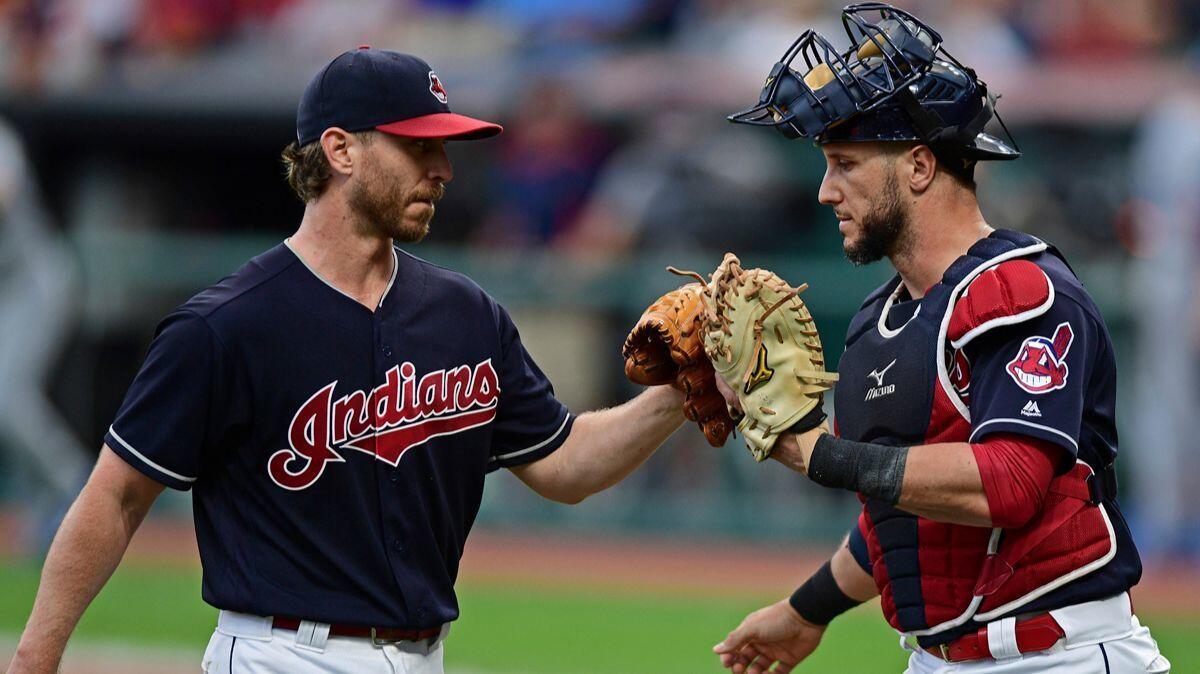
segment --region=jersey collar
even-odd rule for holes
[[[283,244],[291,253],[307,270],[314,277],[341,295],[361,306],[357,299],[343,291],[312,268],[292,247],[289,238],[284,240]],[[397,250],[394,245],[391,250],[393,258],[393,262],[391,276],[375,310],[382,308],[389,297],[394,286],[399,272],[400,261]]]

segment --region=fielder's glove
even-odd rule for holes
[[[823,351],[817,329],[805,304],[798,296],[808,285],[793,288],[777,275],[764,269],[742,269],[737,256],[728,252],[705,289],[704,345],[718,375],[737,393],[744,413],[737,425],[756,461],[768,458],[781,432],[803,432],[821,424],[825,417],[821,410],[823,392],[832,388],[838,375],[825,371]]]
[[[701,334],[704,309],[702,297],[704,288],[700,283],[691,283],[662,296],[647,308],[626,339],[623,348],[626,376],[634,383],[647,386],[669,384],[685,394],[684,412],[687,419],[697,422],[711,446],[723,446],[734,425],[723,398],[716,386],[714,369],[706,354]]]

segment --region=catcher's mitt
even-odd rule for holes
[[[698,283],[691,283],[661,297],[647,308],[626,339],[622,350],[627,377],[634,383],[647,386],[670,384],[685,394],[684,411],[686,418],[697,423],[712,446],[723,446],[734,425],[722,396],[716,387],[714,369],[706,354],[701,334],[701,321],[704,310],[702,298],[704,287]]]
[[[832,388],[838,375],[825,371],[823,351],[817,329],[805,304],[798,296],[808,285],[793,288],[777,275],[764,269],[742,269],[738,257],[729,252],[712,276],[705,293],[704,344],[717,373],[738,395],[744,414],[737,424],[757,462],[769,456],[781,432],[809,430],[825,420],[821,411],[822,393]]]

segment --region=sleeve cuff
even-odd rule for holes
[[[187,491],[191,489],[197,478],[184,475],[171,470],[155,462],[128,443],[116,432],[114,428],[110,427],[104,438],[106,445],[131,466],[151,479],[167,487],[181,491]]]
[[[490,457],[488,462],[487,471],[491,472],[500,468],[506,468],[533,462],[551,454],[563,444],[570,433],[575,417],[568,412],[565,412],[565,418],[552,434],[540,442],[524,448],[503,451]]]
[[[1075,438],[1060,430],[1046,425],[1020,419],[1010,418],[995,418],[986,421],[974,427],[968,442],[973,443],[981,442],[987,436],[999,433],[1009,433],[1028,436],[1048,441],[1062,447],[1073,456],[1078,456],[1078,443]]]

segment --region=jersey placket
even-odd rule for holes
[[[429,597],[421,586],[405,582],[412,574],[407,571],[414,566],[413,536],[405,526],[411,522],[397,511],[396,505],[401,500],[399,491],[407,488],[402,456],[393,467],[390,456],[386,459],[380,457],[380,442],[375,443],[376,459],[374,463],[384,541],[393,575],[406,606],[404,613],[408,616],[408,623],[402,627],[418,628],[427,627]],[[403,322],[397,317],[396,307],[384,301],[377,309],[372,317],[373,339],[373,373],[377,389],[387,383],[387,373],[394,368],[400,367],[405,360],[401,343]],[[373,400],[372,411],[377,435],[386,429],[387,421],[381,414],[381,405]],[[403,384],[397,394],[403,398]],[[391,403],[400,406],[400,397]]]

